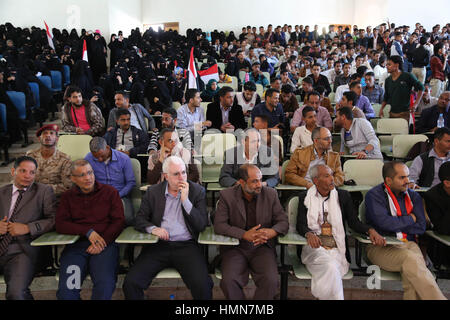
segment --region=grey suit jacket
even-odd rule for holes
[[[33,183],[23,195],[23,197],[18,207],[15,217],[15,221],[20,223],[27,224],[30,230],[30,234],[15,237],[16,242],[20,245],[24,253],[34,258],[38,252],[38,247],[31,247],[30,242],[41,235],[54,229],[55,223],[56,199],[53,190],[51,186],[39,183]],[[0,188],[0,219],[7,217],[11,206],[12,190],[13,185],[9,184]]]
[[[161,224],[165,209],[166,200],[165,193],[167,181],[164,181],[148,188],[145,194],[142,198],[141,206],[136,216],[136,220],[135,229],[145,233],[147,227],[152,226],[161,227]],[[195,241],[197,241],[199,233],[205,229],[208,223],[205,189],[199,184],[189,181],[189,192],[188,197],[193,206],[191,211],[188,215],[183,206],[181,206],[186,226]]]
[[[221,170],[219,182],[222,187],[232,187],[239,179],[239,175],[238,171],[240,166],[245,163],[245,159],[243,155],[244,149],[243,145],[238,145],[238,146],[225,151],[224,156],[224,163]],[[280,179],[279,177],[278,164],[278,160],[274,160],[271,149],[265,145],[261,145],[258,154],[255,165],[262,171],[263,177],[263,181],[267,182],[268,186],[273,188],[278,184]]]
[[[221,191],[215,215],[214,224],[214,229],[215,233],[236,238],[241,240],[246,230],[246,212],[241,185],[239,185]],[[261,193],[257,196],[256,209],[257,214],[256,221],[257,225],[261,223],[261,228],[273,228],[278,234],[285,235],[288,231],[288,216],[279,202],[277,191],[269,187],[262,187]],[[267,242],[268,247],[274,248],[276,239],[272,239]]]

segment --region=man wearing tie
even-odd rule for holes
[[[36,160],[27,156],[21,156],[15,162],[11,172],[13,183],[0,188],[0,270],[4,276],[7,287],[6,292],[6,300],[33,300],[29,287],[33,279],[40,250],[39,247],[31,247],[31,241],[54,228],[55,206],[55,196],[51,186],[34,182],[37,168]]]

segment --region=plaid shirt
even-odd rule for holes
[[[384,89],[380,86],[375,84],[373,89],[371,90],[369,90],[367,86],[363,88],[362,93],[362,95],[366,96],[372,104],[377,103],[375,104],[380,104],[383,102],[384,94]]]

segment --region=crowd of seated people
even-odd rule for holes
[[[61,103],[61,125],[43,125],[36,133],[41,147],[17,159],[11,171],[13,183],[0,188],[0,199],[9,205],[0,218],[0,266],[5,276],[8,299],[31,299],[30,289],[40,251],[29,243],[47,231],[81,236],[76,243],[66,246],[60,258],[61,271],[77,264],[93,281],[92,299],[110,299],[116,287],[118,258],[121,254],[115,240],[127,225],[160,238],[156,245],[145,245],[134,265],[128,271],[122,288],[127,299],[143,299],[145,290],[161,270],[170,266],[178,271],[195,299],[211,299],[213,284],[197,240],[208,223],[206,190],[202,184],[201,169],[194,160],[199,156],[198,137],[211,133],[235,135],[235,146],[223,150],[223,162],[217,182],[222,187],[213,223],[215,233],[240,239],[238,247],[220,249],[222,278],[220,286],[227,299],[244,299],[243,289],[251,275],[256,284],[255,299],[274,299],[279,285],[274,239],[293,229],[308,240],[298,257],[312,275],[311,293],[318,299],[344,299],[342,279],[349,269],[350,249],[346,240],[346,227],[366,235],[372,240],[367,249],[368,258],[383,269],[401,272],[405,299],[445,299],[427,265],[427,254],[422,252],[417,239],[428,227],[448,235],[448,213],[441,204],[449,199],[450,105],[448,50],[450,25],[427,32],[419,23],[413,31],[407,27],[382,24],[376,28],[354,29],[330,26],[329,32],[310,31],[308,26],[289,26],[246,28],[237,39],[233,33],[211,32],[211,42],[200,29],[188,30],[185,37],[173,31],[162,32],[133,30],[129,38],[113,35],[108,46],[98,30],[81,33],[53,30],[55,49],[48,47],[46,34],[37,28],[14,28],[10,23],[0,26],[0,103],[5,104],[8,124],[19,123],[19,114],[7,91],[19,91],[25,94],[27,118],[46,117]],[[406,119],[412,133],[425,133],[432,137],[432,147],[414,158],[410,167],[383,154],[380,140],[371,120],[381,119],[389,104],[389,118]],[[382,183],[370,189],[365,197],[366,221],[359,220],[354,200],[346,190],[340,189],[346,182],[342,157],[345,152],[361,161],[372,159],[383,160]],[[38,113],[32,110],[34,96],[28,89],[27,82],[36,82],[45,88],[39,77],[53,70],[62,72],[67,65],[72,75],[64,94],[59,96],[42,89]],[[199,81],[199,88],[189,88],[182,68],[187,68],[191,46],[196,58],[207,66],[222,62],[227,65],[218,80]],[[89,152],[84,159],[72,159],[56,147],[61,134],[90,135]],[[293,192],[300,198],[296,226],[289,227],[288,217],[275,188],[283,182],[299,189]],[[132,158],[139,159],[147,187],[138,212],[134,210],[131,195],[137,179],[133,171]],[[67,287],[67,273],[61,272],[57,294],[58,299],[80,299],[80,289]],[[21,140],[21,134],[14,125],[8,125],[9,143]],[[408,244],[403,248],[386,244],[384,237],[390,235]],[[81,59],[83,40],[88,46],[89,63]],[[424,196],[426,207],[416,187],[432,187]],[[431,259],[436,261],[435,242],[428,247]],[[333,148],[333,132],[339,136],[340,146]],[[334,232],[322,238],[326,222]],[[110,48],[110,71],[106,65],[106,48]],[[237,91],[232,86],[227,77],[236,78]],[[283,172],[282,159],[290,160]],[[263,88],[262,96],[257,91],[260,84]]]

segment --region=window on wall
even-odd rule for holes
[[[165,22],[167,23],[153,24],[144,24],[144,30],[148,30],[150,28],[154,30],[154,31],[158,31],[160,28],[165,31],[167,31],[171,29],[175,31],[179,31],[179,22]]]

